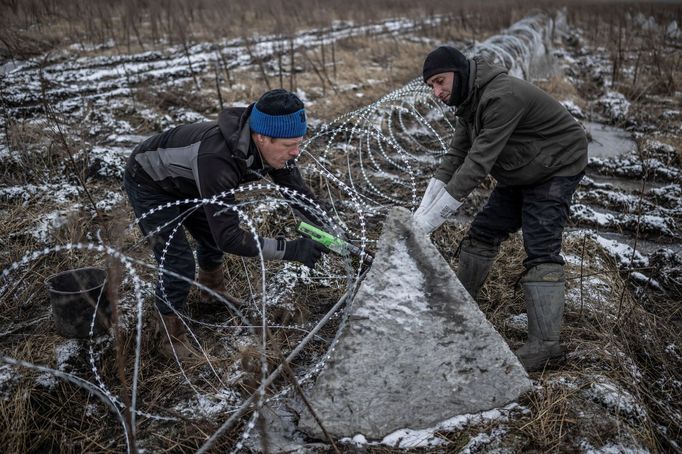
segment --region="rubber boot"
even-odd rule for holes
[[[473,239],[469,237],[465,237],[462,241],[459,254],[459,266],[456,275],[464,287],[475,301],[477,299],[479,291],[486,279],[489,273],[495,258],[498,252],[499,247]]]
[[[522,280],[528,319],[528,341],[515,352],[515,353],[527,371],[533,371],[542,370],[548,361],[563,356],[564,351],[560,344],[560,334],[564,305],[564,292],[565,288],[563,266],[559,264],[540,264],[528,270]]]
[[[159,340],[159,352],[165,359],[174,360],[177,358],[180,362],[185,362],[202,358],[202,356],[192,345],[188,338],[184,324],[178,316],[174,314],[162,315],[157,312],[155,320],[155,330]]]
[[[197,282],[214,291],[223,294],[227,292],[224,279],[224,269],[222,263],[214,270],[208,271],[200,268],[198,273]],[[223,306],[215,297],[208,292],[200,289],[199,294],[199,301],[201,305],[218,306]]]

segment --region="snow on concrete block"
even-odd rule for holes
[[[457,415],[477,412],[503,406],[532,388],[527,374],[507,345],[463,287],[449,266],[428,238],[413,231],[410,211],[396,207],[389,215],[380,239],[376,257],[354,300],[350,319],[333,354],[309,394],[310,403],[327,431],[334,437],[352,437],[359,433],[375,441],[401,428],[421,429],[431,427],[442,421]],[[298,428],[313,436],[322,438],[322,431],[306,409],[301,416]]]

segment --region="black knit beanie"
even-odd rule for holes
[[[249,121],[251,130],[269,137],[280,138],[284,138],[301,137],[305,135],[307,128],[306,116],[303,103],[295,94],[283,89],[276,89],[267,92],[261,96],[252,110]]]
[[[426,58],[423,65],[423,79],[426,84],[428,79],[437,74],[448,72],[452,72],[456,73],[453,79],[453,86],[451,92],[451,96],[448,105],[453,106],[458,106],[468,95],[469,61],[461,52],[454,48],[449,46],[441,46],[430,53]]]

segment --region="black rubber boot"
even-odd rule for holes
[[[528,270],[522,281],[528,318],[528,341],[515,352],[525,369],[530,372],[543,369],[548,361],[563,356],[564,351],[560,344],[560,332],[562,321],[564,305],[564,294],[565,288],[563,266],[559,264],[550,263],[538,265]]]
[[[464,287],[475,301],[477,299],[479,291],[486,279],[489,273],[499,249],[499,247],[473,239],[469,237],[465,237],[462,241],[459,254],[459,266],[456,275]]]

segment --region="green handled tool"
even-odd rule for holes
[[[353,245],[346,241],[332,235],[324,231],[317,227],[301,221],[297,228],[299,232],[307,236],[313,240],[323,245],[332,251],[343,256],[351,255],[361,256],[362,250],[358,247]],[[371,263],[374,257],[369,252],[365,250],[364,259],[366,262]]]

